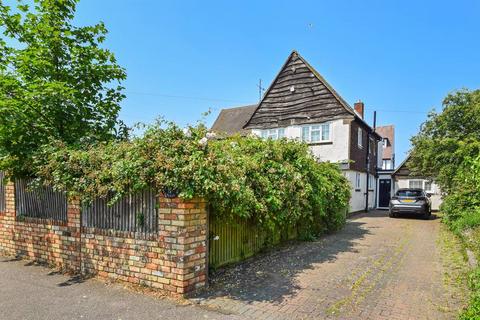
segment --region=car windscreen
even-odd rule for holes
[[[420,190],[399,190],[396,195],[400,197],[419,197],[423,195],[423,192]]]

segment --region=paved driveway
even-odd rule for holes
[[[390,219],[385,211],[377,211],[366,214],[361,214],[349,220],[345,229],[315,242],[294,244],[243,264],[218,276],[209,291],[199,296],[198,303],[246,318],[261,319],[453,319],[463,303],[463,287],[455,284],[464,264],[453,236],[445,230],[438,219],[425,220],[410,218]]]
[[[377,211],[350,219],[345,229],[314,242],[292,244],[249,261],[218,275],[208,291],[191,300],[199,305],[179,305],[167,299],[159,299],[127,290],[117,285],[107,285],[95,280],[79,281],[26,262],[0,258],[0,319],[245,319],[452,319],[462,304],[462,288],[456,286],[456,276],[462,269],[462,257],[448,252],[455,252],[455,243],[442,228],[438,219],[426,221],[417,219],[389,219],[384,212]]]

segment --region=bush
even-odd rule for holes
[[[259,225],[271,230],[295,224],[301,220],[307,227],[306,232],[318,233],[340,228],[344,223],[350,194],[348,181],[344,178],[336,164],[318,163],[310,153],[307,145],[296,141],[282,140],[263,140],[256,137],[215,137],[213,133],[209,133],[202,124],[183,130],[174,124],[161,121],[145,129],[143,136],[127,141],[116,141],[87,146],[80,149],[74,149],[61,143],[54,143],[44,148],[42,153],[36,157],[37,183],[52,185],[57,189],[66,190],[70,196],[80,196],[86,201],[113,194],[112,203],[128,192],[135,192],[151,185],[162,191],[175,192],[182,198],[205,197],[219,216],[226,218],[254,218]]]

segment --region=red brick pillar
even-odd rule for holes
[[[0,216],[0,250],[9,255],[14,255],[16,254],[14,238],[15,222],[16,217],[15,202],[15,189],[13,181],[8,181],[5,187],[5,196],[6,204],[5,211]]]
[[[207,279],[206,269],[207,263],[207,217],[206,202],[202,199],[181,200],[180,198],[169,199],[161,197],[159,200],[160,205],[159,214],[159,243],[160,247],[164,248],[164,289],[173,293],[183,295],[191,292],[206,285]]]
[[[80,201],[77,197],[72,199],[69,199],[67,209],[67,224],[68,232],[70,236],[65,240],[65,244],[68,251],[68,258],[69,268],[75,271],[82,271],[81,268],[81,212]]]
[[[15,206],[15,189],[14,182],[10,181],[8,181],[5,187],[5,191],[6,207],[5,214],[8,216],[15,218],[16,213]]]

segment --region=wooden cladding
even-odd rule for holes
[[[330,87],[299,55],[294,52],[289,58],[269,89],[252,117],[245,127],[249,129],[255,129],[272,128],[280,126],[309,123],[319,123],[341,118],[353,118],[353,111],[349,112],[343,104]]]

